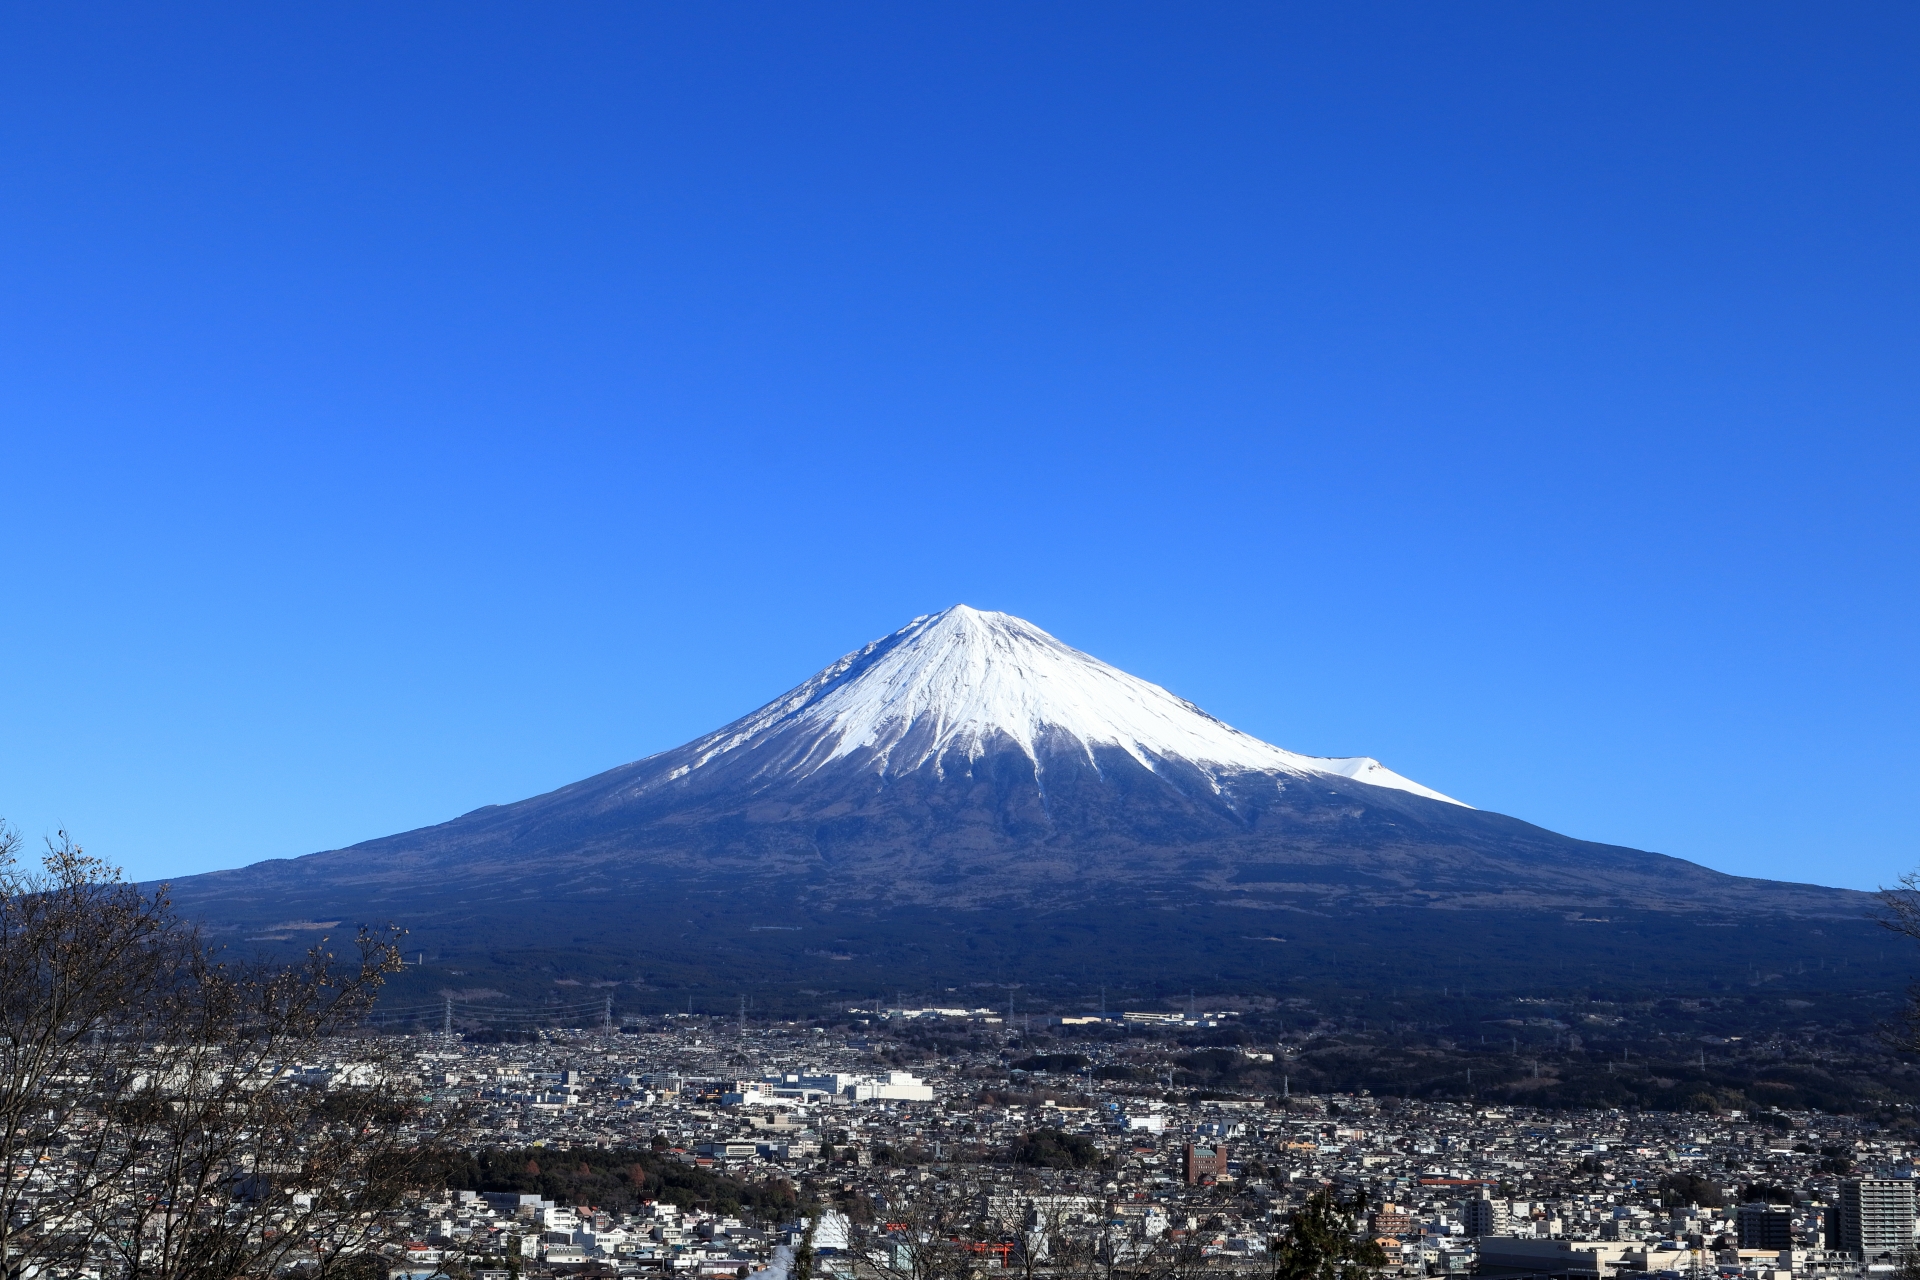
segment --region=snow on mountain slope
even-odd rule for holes
[[[1019,617],[958,606],[916,619],[899,631],[844,657],[781,698],[691,746],[692,761],[673,772],[675,777],[776,738],[800,746],[776,754],[781,772],[802,776],[857,753],[873,752],[881,772],[899,776],[931,763],[937,771],[951,754],[969,761],[1008,741],[1041,765],[1049,753],[1117,747],[1151,770],[1168,761],[1185,761],[1213,778],[1247,771],[1334,775],[1454,804],[1461,803],[1399,775],[1369,757],[1325,759],[1289,752],[1234,729],[1167,691],[1075,650]]]

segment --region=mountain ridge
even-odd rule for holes
[[[1275,911],[1437,908],[1579,912],[1608,909],[1858,918],[1869,898],[1851,891],[1734,877],[1660,854],[1572,839],[1504,815],[1479,811],[1392,772],[1371,757],[1306,757],[1243,734],[1168,691],[1099,662],[1019,619],[956,605],[851,652],[764,706],[696,740],[537,796],[347,848],[183,879],[175,895],[213,918],[330,910],[353,901],[421,919],[455,894],[473,911],[543,893],[582,899],[723,893],[822,914],[932,906],[953,910],[1098,910],[1120,897],[1174,909],[1208,903]]]
[[[1903,981],[1860,892],[1734,877],[1657,853],[1581,841],[1440,796],[1367,758],[1307,758],[1242,734],[1167,691],[1081,655],[1027,623],[962,608],[924,617],[843,657],[759,709],[691,742],[542,794],[350,847],[178,880],[172,898],[217,941],[275,952],[311,946],[315,934],[285,921],[397,922],[416,961],[394,979],[392,1004],[434,1013],[454,993],[482,989],[565,1018],[564,999],[589,983],[638,1013],[755,1003],[809,1016],[902,987],[936,994],[1021,984],[1031,1000],[1086,1001],[1103,988],[1148,1002],[1198,989],[1275,999],[1338,1000],[1397,1018],[1380,993],[1517,992],[1643,999],[1793,989],[1871,1002]]]

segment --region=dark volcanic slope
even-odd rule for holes
[[[689,746],[514,805],[487,807],[444,824],[339,850],[190,878],[175,886],[178,900],[211,917],[241,920],[386,907],[412,915],[443,901],[512,903],[530,892],[558,898],[698,885],[789,897],[804,910],[932,904],[957,909],[1093,905],[1117,895],[1172,903],[1220,900],[1336,907],[1487,906],[1573,911],[1619,908],[1859,918],[1867,894],[1729,876],[1664,855],[1574,840],[1520,821],[1338,777],[1283,780],[1252,774],[1217,792],[1175,769],[1153,773],[1128,757],[1048,761],[1043,786],[1033,761],[1011,750],[987,755],[938,777],[931,767],[885,779],[853,762],[827,776],[737,789],[723,771],[651,785],[683,765]]]
[[[209,921],[251,930],[296,919],[397,919],[420,931],[489,937],[497,949],[552,943],[525,936],[529,921],[564,919],[597,939],[706,903],[773,920],[914,918],[920,930],[979,914],[1059,917],[1168,908],[1248,920],[1226,908],[1385,918],[1414,909],[1527,914],[1562,920],[1625,912],[1722,922],[1758,919],[1859,922],[1871,900],[1856,892],[1731,877],[1664,855],[1570,839],[1511,818],[1454,803],[1367,760],[1315,761],[1249,739],[1163,691],[1079,654],[1017,619],[959,609],[922,620],[827,669],[783,698],[704,739],[541,796],[336,851],[189,878],[175,884],[176,902]],[[658,945],[636,931],[632,948]]]

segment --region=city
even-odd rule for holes
[[[1102,1054],[1033,1052],[1058,1043],[982,1010],[852,1010],[847,1026],[742,1026],[722,1019],[675,1017],[617,1031],[544,1032],[512,1045],[412,1035],[393,1042],[443,1113],[461,1112],[466,1144],[488,1153],[381,1250],[394,1276],[422,1280],[454,1263],[531,1274],[671,1272],[715,1276],[790,1266],[795,1249],[811,1248],[815,1275],[911,1272],[907,1251],[935,1243],[974,1250],[975,1266],[1070,1274],[1077,1264],[1148,1275],[1165,1266],[1260,1273],[1290,1214],[1324,1186],[1361,1211],[1391,1274],[1511,1276],[1863,1276],[1902,1267],[1914,1244],[1916,1130],[1822,1113],[1709,1114],[1542,1111],[1347,1095],[1192,1100],[1154,1086],[1101,1079]],[[976,1049],[900,1067],[889,1028],[909,1022],[968,1037]],[[314,1064],[314,1079],[352,1078],[352,1062]],[[1148,1025],[1185,1019],[1157,1012],[1132,1016]]]

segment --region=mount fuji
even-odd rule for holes
[[[1447,797],[1370,759],[1299,755],[1235,729],[1168,691],[1075,650],[1023,619],[956,605],[855,650],[754,712],[693,742],[531,799],[479,809],[446,823],[337,850],[176,881],[175,901],[219,930],[268,941],[295,936],[282,921],[392,918],[449,964],[617,973],[643,988],[675,985],[676,975],[774,969],[817,990],[852,972],[942,980],[1008,976],[1016,966],[1192,975],[1194,955],[1254,986],[1327,963],[1328,947],[1416,948],[1432,963],[1498,966],[1570,928],[1618,925],[1598,947],[1627,952],[1658,936],[1682,968],[1697,926],[1748,925],[1740,946],[1720,934],[1701,954],[1727,959],[1766,938],[1849,933],[1870,903],[1863,893],[1734,877],[1664,855],[1576,840]],[[1168,928],[1186,959],[1168,959]]]

